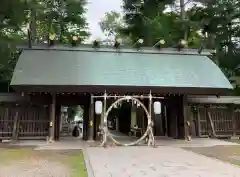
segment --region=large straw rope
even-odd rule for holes
[[[117,100],[109,107],[104,116],[104,119],[102,131],[103,140],[101,144],[101,146],[105,146],[108,138],[112,140],[116,145],[125,146],[133,146],[138,144],[145,139],[148,138],[148,145],[151,146],[149,145],[155,146],[155,140],[153,134],[152,127],[153,129],[153,123],[151,117],[151,116],[148,111],[144,104],[138,99],[130,96],[126,96]],[[109,131],[107,125],[107,119],[110,112],[113,108],[116,105],[125,100],[129,100],[136,101],[144,110],[147,116],[148,122],[147,130],[145,132],[139,139],[131,143],[129,143],[125,144],[118,141],[117,141]]]

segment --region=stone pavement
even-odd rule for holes
[[[179,147],[164,146],[160,146],[156,148],[148,147],[109,147],[111,148],[92,147],[86,148],[86,153],[88,154],[88,158],[90,162],[94,177],[238,177],[240,174],[240,168],[224,162],[187,151],[184,150]]]

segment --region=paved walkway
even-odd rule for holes
[[[86,150],[92,169],[93,173],[95,177],[238,177],[240,173],[240,168],[227,163],[222,162],[218,160],[199,155],[192,152],[186,151],[178,147],[164,146],[159,146],[158,148],[144,147],[112,147],[107,149],[95,147],[87,148]]]
[[[63,149],[84,149],[84,154],[89,176],[90,177],[238,177],[240,173],[240,168],[217,160],[196,154],[192,152],[181,149],[181,147],[209,147],[219,145],[238,145],[234,143],[219,140],[207,139],[193,139],[192,141],[188,142],[181,140],[157,140],[158,148],[153,148],[144,146],[138,147],[111,147],[106,149],[98,147],[89,147],[88,143],[80,141],[74,141],[67,139],[62,141],[48,144],[44,141],[22,141],[16,144],[21,146],[37,146],[36,150]]]

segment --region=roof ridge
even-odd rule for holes
[[[185,48],[180,51],[178,49],[174,48],[167,48],[157,49],[153,47],[142,47],[139,49],[138,49],[131,47],[123,47],[119,49],[112,48],[114,47],[112,46],[102,46],[99,48],[93,48],[92,45],[80,45],[76,47],[74,47],[67,45],[59,45],[48,47],[50,46],[42,45],[34,45],[30,48],[27,46],[20,46],[16,47],[19,49],[28,50],[42,50],[61,51],[73,51],[92,52],[100,52],[125,53],[131,53],[150,54],[155,54],[184,55],[192,55],[207,56],[211,55],[211,50],[203,50],[200,55],[198,52],[198,49],[193,49]]]

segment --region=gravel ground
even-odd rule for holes
[[[69,158],[67,157],[76,157],[77,153],[79,156],[80,150],[53,150],[37,151],[33,150],[33,147],[12,147],[0,146],[0,177],[69,177],[72,173],[72,169],[69,165]],[[1,160],[4,159],[4,161]]]
[[[205,147],[188,147],[184,148],[184,149],[200,154],[210,157],[211,157],[227,162],[240,166],[240,145],[235,145],[237,146],[223,146]]]
[[[70,177],[70,170],[65,166],[60,163],[48,161],[46,160],[40,159],[34,160],[36,159],[30,159],[26,160],[23,160],[10,165],[4,166],[0,166],[0,176],[3,177]]]

